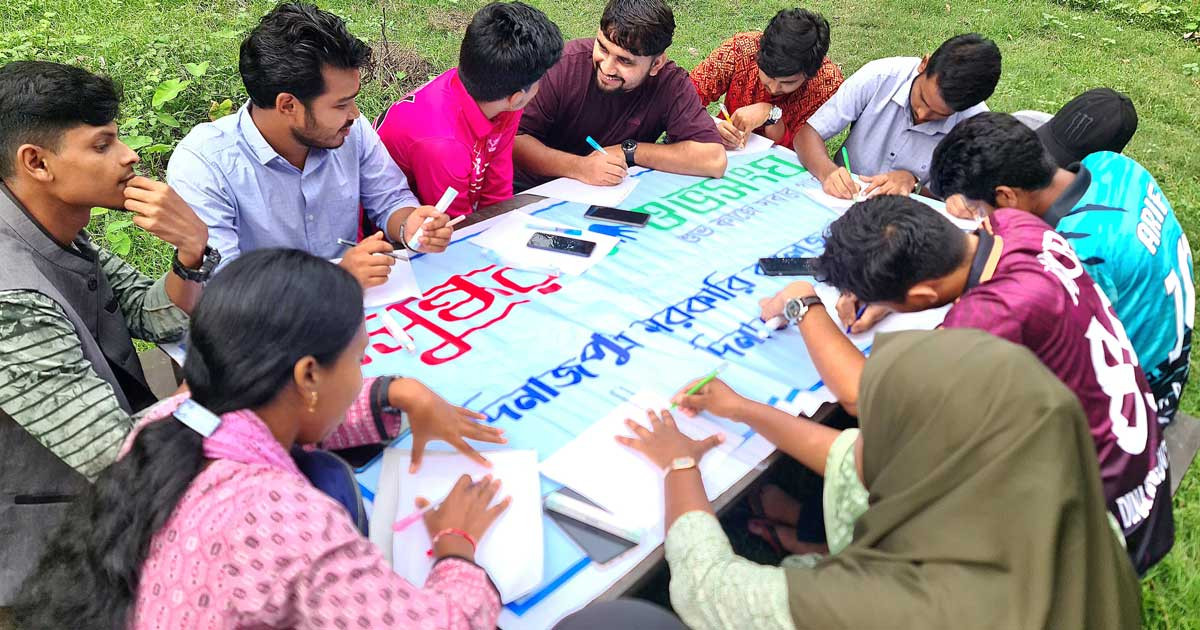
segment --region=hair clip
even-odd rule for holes
[[[204,437],[209,437],[221,424],[221,418],[190,398],[182,403],[175,411],[174,415],[178,420]]]

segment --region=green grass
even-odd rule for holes
[[[1052,111],[1077,93],[1095,86],[1110,86],[1128,93],[1139,109],[1140,129],[1126,152],[1155,173],[1193,243],[1200,243],[1200,152],[1195,149],[1200,122],[1200,49],[1176,32],[1154,28],[1163,20],[1137,19],[1137,8],[1122,12],[1114,2],[1091,3],[1105,9],[1102,13],[1072,9],[1048,0],[1028,0],[956,2],[916,0],[812,0],[803,6],[822,12],[832,23],[832,57],[848,74],[875,57],[929,53],[944,39],[959,32],[981,31],[999,42],[1004,54],[1004,75],[990,104],[994,110],[1040,109]],[[127,89],[122,128],[130,135],[146,135],[164,151],[148,156],[143,168],[151,174],[161,173],[168,150],[193,124],[207,119],[210,106],[229,98],[236,107],[245,97],[235,70],[239,39],[273,3],[265,0],[6,0],[0,16],[0,62],[22,58],[45,58],[78,63],[118,78]],[[389,66],[411,69],[401,80],[375,80],[366,84],[359,105],[371,117],[413,85],[424,81],[419,64],[395,50],[419,53],[435,72],[454,64],[463,24],[482,3],[477,0],[384,0],[393,58]],[[1200,628],[1200,474],[1193,469],[1175,500],[1177,536],[1174,552],[1144,580],[1145,619],[1147,628]],[[678,30],[670,56],[689,69],[733,31],[759,29],[783,4],[761,0],[675,0]],[[603,3],[558,0],[530,0],[558,23],[568,38],[593,34]],[[381,39],[380,1],[327,0],[321,5],[345,17],[356,34],[374,44]],[[129,259],[146,270],[161,274],[169,260],[161,246],[144,234],[135,234]],[[178,119],[178,129],[157,119],[151,100],[156,85],[167,79],[192,80],[189,86],[162,110]],[[1183,408],[1194,416],[1200,411],[1195,377],[1185,392]],[[208,61],[210,65],[201,77],[190,76],[183,64]],[[107,218],[99,218],[93,228],[102,233]]]

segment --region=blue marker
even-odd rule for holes
[[[603,147],[601,146],[589,135],[585,138],[586,142],[596,150],[603,154],[607,155],[607,153]]]
[[[847,326],[845,333],[850,334],[853,323],[858,321],[863,315],[868,305],[862,304],[857,310],[854,322],[853,322]]]
[[[579,229],[572,229],[555,227],[541,226],[534,224],[527,224],[525,228],[543,232],[551,232],[573,236],[581,236],[584,232]]]

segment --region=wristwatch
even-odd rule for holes
[[[193,269],[186,267],[180,262],[177,248],[172,261],[172,271],[181,278],[187,281],[202,283],[207,282],[221,259],[219,251],[206,245],[203,252],[202,262],[198,269]]]
[[[769,113],[768,117],[762,126],[766,127],[771,126],[779,122],[783,115],[782,109],[778,106],[773,106]]]
[[[790,325],[800,323],[812,306],[823,304],[822,300],[818,296],[795,297],[791,298],[785,303],[783,315]]]
[[[674,471],[683,470],[696,467],[697,463],[693,457],[687,456],[674,458],[669,465],[664,468],[664,473],[667,474]]]
[[[635,165],[635,154],[638,144],[637,140],[628,139],[622,142],[621,147],[625,157],[627,167],[631,167]]]

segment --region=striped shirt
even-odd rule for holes
[[[111,385],[98,375],[84,355],[79,335],[60,304],[44,294],[30,290],[0,291],[0,407],[38,441],[91,481],[116,458],[122,442],[132,427],[131,417],[119,405]],[[102,273],[106,275],[132,337],[155,343],[178,341],[185,334],[189,317],[172,303],[165,290],[165,277],[152,280],[112,253],[93,246],[91,254],[98,257]]]

